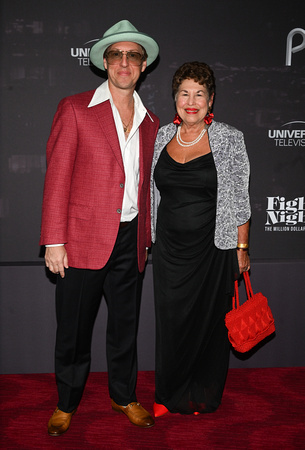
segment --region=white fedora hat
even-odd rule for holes
[[[105,70],[103,59],[105,50],[111,45],[118,42],[133,42],[142,45],[145,49],[147,53],[147,65],[149,65],[157,58],[159,51],[159,47],[156,41],[146,34],[138,31],[128,20],[122,20],[114,25],[106,31],[101,39],[93,45],[90,51],[90,59],[93,64],[100,69]]]

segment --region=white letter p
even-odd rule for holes
[[[287,38],[286,51],[286,66],[291,66],[291,62],[292,54],[300,51],[304,49],[305,47],[305,30],[301,28],[296,28],[292,30],[288,34]],[[296,34],[300,34],[302,36],[303,40],[301,44],[294,47],[292,47],[292,44],[293,38]]]

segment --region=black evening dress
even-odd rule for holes
[[[158,210],[156,240],[153,249],[153,264],[156,322],[156,358],[155,379],[156,385],[155,402],[166,406],[170,412],[186,414],[212,412],[220,405],[227,374],[230,348],[224,318],[232,303],[231,299],[234,285],[234,274],[238,272],[236,250],[220,250],[214,246],[217,188],[217,177],[212,152],[182,164],[172,159],[165,148],[160,155],[154,174],[156,185],[161,195],[161,200]]]

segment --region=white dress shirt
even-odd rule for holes
[[[125,139],[123,124],[118,111],[113,102],[113,100],[109,89],[108,80],[97,88],[88,106],[91,107],[103,102],[109,100],[111,105],[116,128],[119,140],[122,156],[125,173],[125,187],[122,208],[121,221],[131,221],[138,213],[138,206],[137,202],[138,196],[139,172],[139,127],[143,120],[147,112],[147,111],[135,90],[133,95],[134,101],[134,112],[133,125],[127,139]]]

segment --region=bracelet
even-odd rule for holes
[[[237,250],[246,251],[247,253],[249,249],[247,248],[243,248],[237,247]]]
[[[248,249],[249,247],[249,245],[247,244],[238,243],[237,246],[237,248],[244,249]]]

